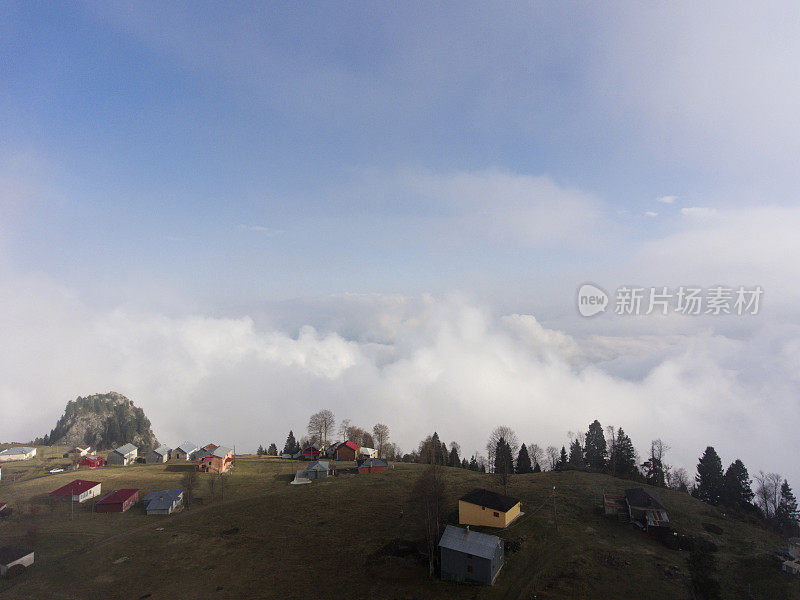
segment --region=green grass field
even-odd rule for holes
[[[287,485],[301,463],[254,457],[237,457],[235,470],[228,478],[222,499],[218,484],[212,501],[206,474],[200,474],[197,494],[204,502],[169,517],[148,517],[137,507],[124,514],[96,514],[88,507],[51,506],[45,494],[77,477],[103,482],[103,492],[122,487],[136,487],[146,491],[178,486],[183,473],[175,463],[97,469],[36,477],[0,484],[0,499],[21,510],[0,527],[2,544],[36,541],[36,564],[19,578],[0,582],[1,597],[26,598],[195,599],[350,597],[358,599],[513,598],[596,598],[612,594],[619,598],[676,599],[691,598],[686,571],[686,552],[670,550],[631,526],[603,516],[600,507],[602,492],[623,492],[627,482],[603,475],[571,472],[512,476],[508,493],[521,498],[524,516],[498,535],[522,541],[521,550],[507,555],[507,561],[494,587],[452,584],[428,579],[427,566],[409,558],[373,555],[392,539],[419,539],[411,487],[423,466],[398,463],[386,473],[331,478],[300,486]],[[779,538],[757,526],[729,520],[718,510],[681,493],[660,490],[677,531],[700,532],[703,521],[719,525],[725,533],[714,537],[720,548],[721,577],[727,598],[800,599],[800,581],[780,571],[780,563],[770,555],[783,544]],[[448,468],[444,469],[454,514],[458,496],[477,486],[499,489],[495,476]],[[553,516],[552,489],[554,485],[558,529]]]

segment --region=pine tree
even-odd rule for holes
[[[588,467],[595,470],[602,470],[606,467],[607,447],[603,429],[598,420],[595,420],[589,427],[585,440],[584,449],[585,460]]]
[[[458,454],[458,447],[454,444],[451,449],[448,460],[448,465],[454,467],[461,467],[461,462],[460,458]]]
[[[523,443],[520,448],[518,455],[516,466],[516,473],[522,474],[525,473],[531,473],[533,469],[532,468],[530,459],[528,451],[526,445]]]
[[[535,462],[532,472],[535,473],[539,473],[541,472],[541,468],[538,462]]]
[[[277,448],[275,443],[274,442],[270,444],[270,445],[266,452],[267,455],[272,456],[277,456],[278,453]]]
[[[466,469],[470,468],[470,464],[468,460],[464,457],[461,462],[461,468]]]
[[[721,503],[727,506],[744,509],[751,505],[754,496],[751,486],[752,482],[749,477],[749,473],[741,460],[737,459],[727,468],[724,476]]]
[[[259,445],[256,454],[258,455],[256,456],[261,456],[265,454],[265,451],[262,445]]]
[[[619,427],[617,433],[613,453],[608,459],[614,463],[612,469],[616,476],[621,477],[633,477],[638,471],[636,464],[636,453],[630,437]]]
[[[565,446],[562,446],[560,457],[556,466],[556,470],[561,471],[566,470],[568,463],[568,457]]]
[[[510,446],[502,436],[497,443],[495,454],[494,472],[506,475],[514,472],[514,468],[513,459]]]
[[[775,513],[775,520],[776,524],[783,533],[788,535],[796,532],[799,517],[797,501],[786,479],[785,478],[780,489],[781,498],[777,509]]]
[[[582,470],[585,466],[583,454],[583,450],[577,437],[570,445],[568,465],[570,469]]]
[[[472,456],[469,462],[469,470],[473,471],[477,471],[479,470],[479,466],[475,455],[472,455]]]
[[[718,504],[722,495],[723,489],[724,478],[721,460],[713,447],[709,446],[706,449],[697,466],[697,474],[695,478],[697,484],[693,492],[694,496],[703,501],[712,504]]]
[[[297,441],[296,441],[292,431],[290,430],[289,434],[286,441],[284,448],[283,453],[288,454],[294,454],[301,450]]]

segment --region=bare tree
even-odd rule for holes
[[[507,426],[497,426],[492,432],[486,446],[490,468],[493,470],[495,455],[497,444],[501,437],[508,443],[511,449],[512,457],[517,455],[519,448],[519,444],[517,436],[513,429]]]
[[[682,467],[665,473],[667,485],[670,488],[675,490],[688,492],[691,485],[691,479],[686,470]]]
[[[610,473],[612,476],[616,476],[616,468],[617,432],[615,426],[610,425],[605,427],[606,431],[606,438],[608,455],[609,459],[608,463],[610,468]]]
[[[765,516],[769,519],[773,518],[779,506],[781,496],[780,490],[783,479],[781,475],[776,473],[765,473],[761,471],[754,478],[756,482],[756,486],[755,493],[756,501],[763,511]]]
[[[389,426],[378,422],[373,428],[373,438],[376,445],[376,449],[378,453],[378,457],[382,458],[383,456],[385,447],[389,439]]]
[[[349,440],[348,431],[351,425],[350,419],[343,419],[340,423],[339,427],[337,431],[338,435],[340,441],[346,441],[348,438]]]
[[[537,444],[532,443],[527,446],[528,451],[531,461],[532,465],[539,464],[540,468],[545,469],[547,465],[544,463],[545,453],[543,449]]]
[[[413,486],[412,494],[413,502],[418,511],[418,520],[423,530],[427,545],[429,565],[429,576],[434,577],[434,562],[437,555],[437,545],[445,520],[447,504],[447,497],[442,466],[432,462],[420,475]]]
[[[194,494],[194,490],[196,489],[198,482],[197,475],[198,477],[198,472],[195,467],[184,472],[181,481],[181,487],[184,489],[187,508],[191,506]]]
[[[560,454],[559,456],[559,451],[556,447],[551,445],[547,447],[546,452],[547,458],[549,462],[549,470],[555,470],[558,465]]]
[[[332,411],[325,409],[314,414],[310,417],[307,429],[309,436],[315,436],[324,449],[327,445],[328,438],[335,426],[335,418]]]

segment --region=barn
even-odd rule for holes
[[[7,450],[0,451],[0,462],[20,461],[29,459],[35,456],[37,451],[35,447],[26,447],[21,446],[5,449]]]
[[[521,515],[520,500],[481,488],[477,488],[459,498],[459,524],[504,528]]]
[[[315,460],[319,458],[320,454],[320,450],[314,445],[311,445],[303,449],[301,454],[303,459],[311,460]]]
[[[628,507],[630,522],[633,523],[646,530],[664,528],[670,528],[668,513],[658,494],[653,490],[649,490],[642,488],[632,488],[625,490],[625,500]]]
[[[384,472],[388,470],[388,464],[385,460],[376,458],[369,458],[362,461],[358,466],[358,473],[362,474],[367,473],[373,473]]]
[[[0,548],[0,576],[6,577],[12,575],[15,570],[23,570],[34,563],[34,550],[15,546],[4,546]]]
[[[128,443],[112,451],[107,458],[107,464],[114,465],[126,466],[135,462],[138,456],[138,449],[135,445]]]
[[[81,460],[78,464],[81,466],[86,466],[90,468],[95,468],[104,466],[105,462],[105,458],[101,456],[87,456]]]
[[[307,479],[318,479],[327,477],[329,473],[329,461],[313,461],[305,469]]]
[[[466,582],[492,585],[496,579],[504,563],[504,547],[503,542],[499,537],[457,527],[448,524],[439,543],[441,562],[441,578],[447,581]]]
[[[183,491],[179,490],[161,490],[148,493],[143,499],[146,504],[146,509],[147,515],[168,515],[179,510],[183,507]]]
[[[358,449],[358,445],[351,441],[348,440],[338,445],[336,449],[336,460],[341,461],[355,461],[356,459]]]
[[[165,445],[161,445],[160,447],[150,450],[146,456],[146,461],[148,464],[155,463],[163,463],[168,461],[170,456],[171,449]]]
[[[97,496],[101,493],[101,483],[97,482],[77,479],[51,492],[50,496],[64,502],[76,502],[81,503]]]
[[[139,489],[119,489],[111,492],[102,497],[95,505],[95,512],[102,513],[110,513],[115,512],[120,513],[126,511],[138,501]]]

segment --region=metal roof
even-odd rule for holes
[[[480,506],[503,512],[506,512],[519,503],[518,499],[507,496],[481,488],[476,488],[459,499],[463,501]]]
[[[177,502],[181,500],[183,494],[182,490],[161,490],[148,493],[143,499],[143,501],[148,503],[146,509],[147,510],[166,510],[172,507]]]
[[[377,458],[369,458],[362,461],[359,465],[361,467],[388,467],[388,463],[385,460]]]
[[[197,445],[189,441],[185,441],[177,449],[187,454],[191,454],[200,448]]]
[[[165,445],[161,445],[161,446],[153,450],[153,452],[163,456],[168,454],[171,450],[170,448]]]
[[[96,504],[110,504],[123,503],[140,491],[137,489],[118,489],[120,490],[115,490],[104,496]]]
[[[305,471],[325,471],[329,470],[329,461],[313,461],[306,467]]]
[[[0,548],[0,564],[7,565],[35,552],[31,549],[15,546],[4,546]]]
[[[441,547],[463,553],[470,554],[491,560],[494,557],[497,547],[501,542],[499,537],[453,526],[448,524],[438,544]]]
[[[138,447],[131,443],[129,443],[115,449],[114,451],[120,454],[125,455],[135,451],[138,453]]]
[[[0,452],[1,455],[7,455],[26,454],[37,449],[33,447],[18,446],[16,447],[9,448]]]
[[[69,495],[79,495],[97,486],[102,485],[98,482],[77,479],[51,492],[50,495],[62,496]]]
[[[634,488],[625,490],[625,497],[629,506],[639,508],[645,508],[666,510],[657,492],[641,488]]]

